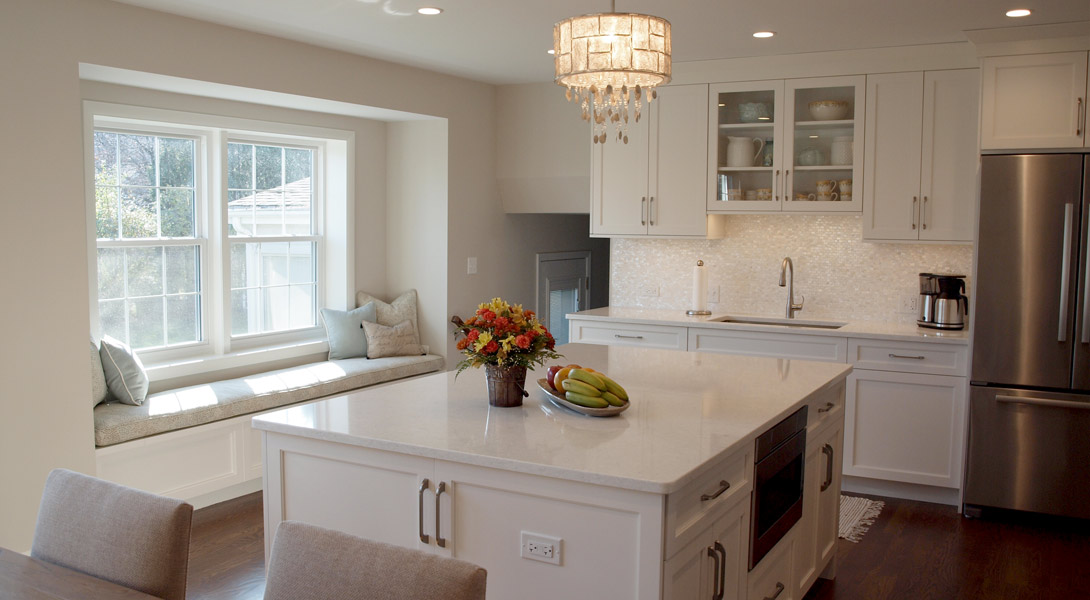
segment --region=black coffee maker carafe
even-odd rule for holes
[[[963,329],[968,312],[968,298],[964,295],[965,283],[963,275],[938,274],[921,274],[921,301],[924,301],[924,295],[928,296],[929,309],[926,313],[922,305],[918,325],[931,328],[955,330]],[[924,291],[925,283],[925,275],[928,280],[927,285],[927,292]]]

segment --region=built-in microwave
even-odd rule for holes
[[[806,438],[807,407],[804,406],[758,437],[755,444],[754,486],[752,496],[751,524],[749,569],[752,570],[801,517],[803,508],[803,487]]]

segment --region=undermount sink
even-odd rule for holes
[[[728,315],[718,317],[714,317],[708,321],[716,322],[774,326],[797,328],[838,329],[848,324],[843,322],[807,320],[766,317],[734,316]]]

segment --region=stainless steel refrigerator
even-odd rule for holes
[[[1090,279],[1087,274],[1090,257],[1090,156],[1078,154],[982,156],[980,217],[971,375],[969,447],[964,500],[966,514],[978,513],[980,507],[998,507],[1090,519]]]

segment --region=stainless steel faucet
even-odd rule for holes
[[[794,302],[793,281],[793,263],[790,257],[785,257],[781,265],[781,271],[778,285],[781,287],[787,286],[788,290],[787,303],[785,314],[787,319],[793,319],[796,312],[802,310],[805,297],[802,297],[802,301],[797,304]]]

